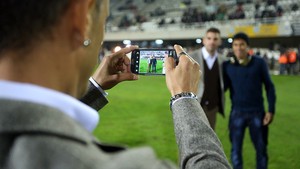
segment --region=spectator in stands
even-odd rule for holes
[[[175,24],[176,22],[174,18],[171,19],[169,24]]]
[[[217,11],[216,14],[216,18],[215,19],[220,21],[228,19],[227,18],[227,7],[223,4],[219,6]]]
[[[297,55],[298,69],[298,73],[300,73],[300,45],[299,43],[297,50]]]
[[[229,19],[244,19],[245,17],[245,13],[243,7],[243,5],[241,4],[237,4],[237,8],[236,9],[229,17]]]
[[[182,4],[183,3],[188,6],[189,5],[191,5],[191,0],[182,0]]]
[[[157,16],[161,16],[165,15],[166,11],[165,13],[165,9],[164,11],[160,6],[158,7],[154,10],[155,11],[150,12],[150,16],[154,17]]]
[[[291,3],[291,10],[294,11],[298,11],[299,9],[299,7],[297,3],[293,3],[292,5]]]
[[[217,11],[217,9],[218,9],[216,4],[213,2],[209,1],[209,2],[205,7],[205,12],[209,15],[215,15]]]
[[[147,21],[146,17],[139,12],[138,11],[134,11],[135,19],[136,22],[138,23],[142,23]]]
[[[275,58],[273,54],[270,59],[270,70],[273,71],[275,67]]]
[[[202,71],[202,75],[200,78],[200,82],[198,86],[198,92],[197,96],[199,97],[199,102],[203,108],[205,113],[212,128],[215,129],[216,123],[216,118],[218,111],[224,118],[224,90],[222,74],[222,65],[225,59],[225,57],[218,52],[218,48],[221,44],[221,39],[220,30],[216,28],[212,27],[207,30],[203,39],[204,46],[199,50],[194,51],[190,56],[195,59],[200,65]]]
[[[278,61],[280,66],[279,68],[280,70],[279,69],[280,75],[286,74],[285,73],[287,69],[288,63],[288,59],[286,53],[287,52],[281,52],[281,54]]]
[[[283,8],[279,5],[278,6],[277,1],[269,0],[268,0],[264,9],[262,13],[261,17],[265,19],[265,22],[270,23],[274,22],[274,19],[273,18],[282,16],[284,11],[283,12]]]
[[[156,0],[144,0],[145,3],[152,3]]]
[[[160,27],[164,26],[166,22],[165,23],[165,18],[162,18],[158,23],[159,27]]]
[[[254,18],[259,19],[262,17],[262,11],[265,10],[261,8],[263,8],[258,1],[255,5]]]
[[[131,26],[132,22],[132,21],[129,17],[128,15],[124,15],[120,21],[119,25],[117,25],[121,28],[126,28],[130,26]]]
[[[89,77],[93,71],[96,63],[100,45],[103,41],[106,18],[109,12],[109,0],[87,0],[81,1],[59,0],[44,1],[38,0],[22,1],[2,0],[0,13],[1,19],[0,30],[0,134],[0,165],[2,169],[38,169],[42,168],[55,169],[114,169],[118,168],[127,169],[148,169],[152,168],[167,169],[177,168],[173,163],[158,160],[150,148],[128,149],[105,145],[99,142],[92,136],[91,132],[97,124],[98,115],[96,111],[77,100],[86,90]],[[210,127],[203,111],[198,103],[195,95],[200,75],[199,66],[180,46],[174,45],[176,52],[180,58],[178,64],[175,68],[175,60],[171,57],[166,57],[166,84],[172,96],[170,106],[172,112],[180,155],[180,165],[181,169],[190,168],[230,168],[220,142],[216,135]],[[86,100],[92,101],[96,98],[105,97],[104,90],[112,88],[120,82],[126,80],[137,80],[137,76],[129,72],[130,62],[125,55],[138,47],[131,46],[105,57],[91,79],[93,85],[97,86]],[[20,20],[13,23],[10,16],[14,16]]]
[[[263,53],[265,54],[261,57],[263,58],[265,62],[268,66],[269,68],[269,59],[267,55],[267,53]]]
[[[249,39],[247,35],[243,33],[234,34],[232,46],[235,57],[235,59],[224,63],[224,88],[230,90],[230,96],[232,105],[229,122],[230,140],[232,144],[231,153],[231,159],[234,169],[239,169],[243,168],[242,148],[245,130],[248,126],[249,128],[250,135],[256,151],[256,169],[267,169],[268,159],[267,151],[268,129],[268,125],[272,122],[275,111],[275,101],[276,99],[274,86],[269,74],[268,67],[261,57],[253,56],[248,55]],[[263,96],[263,83],[265,86],[268,103],[268,110],[265,114]]]
[[[296,51],[295,51],[291,48],[289,49],[288,49],[286,54],[288,59],[288,74],[296,74],[296,67],[297,59],[297,55]]]

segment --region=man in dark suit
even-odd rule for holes
[[[125,149],[102,144],[93,137],[91,133],[98,121],[97,111],[77,100],[86,92],[87,82],[97,61],[99,45],[103,40],[105,21],[108,14],[109,0],[88,0],[80,1],[60,0],[42,1],[34,0],[28,1],[2,0],[0,14],[0,126],[0,169],[38,169],[42,168],[57,169],[143,169],[157,168],[166,169],[176,168],[175,164],[165,161],[157,160],[151,148],[145,148]],[[198,89],[193,85],[198,83],[200,74],[199,65],[185,53],[180,46],[174,45],[175,50],[180,57],[179,64],[175,67],[175,62],[172,57],[166,58],[166,80],[167,86],[172,96],[170,105],[172,109],[176,138],[180,151],[180,168],[230,168],[219,140],[209,125],[203,111],[198,103],[194,94]],[[125,80],[136,80],[137,76],[130,72],[130,64],[126,54],[137,48],[133,46],[124,49],[110,56],[105,57],[90,80],[93,86],[81,100],[91,105],[95,108],[100,108],[107,102],[95,102],[96,95],[103,99],[106,90]]]
[[[203,42],[204,46],[200,49],[191,54],[191,57],[195,59],[199,63],[202,73],[198,87],[198,91],[197,96],[199,97],[199,101],[204,110],[210,124],[213,129],[215,129],[217,112],[220,112],[224,117],[224,103],[225,99],[224,94],[224,89],[222,73],[222,63],[224,62],[225,58],[217,51],[219,46],[221,45],[221,39],[220,30],[212,27],[207,30],[205,35],[203,38]]]

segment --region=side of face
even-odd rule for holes
[[[211,32],[207,32],[203,40],[203,43],[205,47],[208,52],[213,52],[211,53],[215,52],[220,45],[221,43],[221,38],[219,33]]]
[[[104,38],[106,19],[108,17],[109,13],[109,0],[102,0],[102,4],[101,5],[100,10],[95,8],[100,8],[96,6],[92,7],[91,11],[89,11],[88,30],[86,37],[87,38],[91,40],[91,44],[87,47],[82,47],[82,49],[80,53],[79,51],[78,62],[78,72],[80,75],[79,79],[78,94],[79,98],[82,94],[84,94],[87,88],[87,85],[88,79],[92,74],[93,70],[94,70],[96,65],[98,62],[98,55],[102,45]]]
[[[239,59],[245,59],[247,57],[248,53],[248,46],[246,42],[244,40],[240,39],[235,39],[232,44],[232,48],[235,56]]]

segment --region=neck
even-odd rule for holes
[[[207,50],[207,48],[205,48],[211,58],[212,57],[215,55],[216,51],[217,50]]]
[[[39,48],[35,48],[35,50],[27,53],[17,52],[13,51],[9,51],[0,56],[0,79],[5,80],[18,82],[25,83],[29,83],[41,86],[52,89],[75,96],[76,96],[76,92],[75,86],[71,87],[70,82],[74,82],[74,76],[69,76],[72,69],[72,67],[68,67],[68,65],[72,65],[69,60],[63,59],[68,57],[66,53],[62,50],[57,48],[56,49],[52,42],[51,44],[39,45],[38,44]]]
[[[242,58],[240,58],[238,59],[239,63],[239,64],[243,65],[247,65],[249,62],[249,58],[250,57],[246,56]]]

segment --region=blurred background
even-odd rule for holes
[[[250,52],[264,58],[268,65],[275,85],[277,98],[275,121],[270,126],[268,151],[269,155],[269,169],[300,169],[300,134],[299,130],[300,112],[299,107],[300,81],[299,77],[300,67],[299,57],[300,49],[300,0],[121,0],[110,0],[110,16],[107,22],[105,40],[99,56],[99,63],[105,55],[107,55],[129,45],[137,45],[141,48],[171,48],[175,43],[183,46],[187,52],[191,52],[202,47],[202,39],[207,29],[211,27],[220,28],[222,39],[222,45],[219,50],[223,55],[230,56],[231,50],[232,36],[238,32],[244,32],[250,36]],[[165,85],[165,80],[163,76],[141,76],[138,81],[122,83],[113,89],[108,91],[110,104],[100,111],[101,121],[95,133],[100,140],[130,146],[152,146],[160,158],[166,158],[178,163],[178,154],[175,140],[171,113],[169,109],[169,101],[170,95]],[[226,91],[226,117],[224,118],[218,115],[216,131],[224,147],[226,155],[230,158],[230,148],[228,125],[228,118],[230,110],[230,99]],[[255,169],[255,152],[248,133],[246,133],[243,147],[244,169]],[[293,63],[286,63],[284,69],[280,70],[279,58],[283,55],[297,55],[297,60]]]
[[[120,47],[124,47],[128,45],[138,45],[142,48],[169,48],[176,44],[181,44],[189,52],[202,47],[202,38],[208,28],[215,27],[221,29],[222,44],[220,52],[227,56],[230,50],[233,35],[238,32],[244,32],[249,35],[250,39],[251,52],[259,55],[265,58],[273,72],[271,73],[279,74],[279,68],[278,60],[281,55],[287,52],[292,52],[299,53],[300,47],[300,0],[121,0],[111,0],[110,7],[110,16],[107,20],[105,41],[103,48],[99,55],[99,61],[106,54],[113,52]],[[299,65],[297,65],[296,72],[290,72],[288,69],[285,73],[299,73]]]

